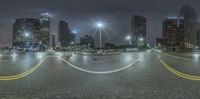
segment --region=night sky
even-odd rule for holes
[[[40,13],[45,12],[49,12],[51,15],[51,33],[57,33],[58,21],[61,20],[66,20],[69,24],[71,29],[77,29],[79,33],[76,38],[77,42],[75,43],[79,43],[79,37],[85,34],[93,35],[97,37],[97,31],[93,26],[95,21],[101,20],[106,23],[106,27],[104,33],[104,37],[105,42],[110,42],[118,44],[126,44],[125,36],[130,32],[131,16],[135,14],[138,15],[142,15],[147,17],[147,40],[151,45],[154,44],[157,37],[161,37],[162,33],[162,21],[164,17],[171,16],[177,16],[181,7],[186,4],[192,6],[196,11],[199,16],[200,14],[200,0],[0,0],[0,46],[7,46],[11,45],[12,39],[12,24],[14,19],[23,17],[38,18],[40,17]]]

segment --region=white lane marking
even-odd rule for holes
[[[63,58],[59,56],[57,57],[59,58],[64,62],[68,64],[70,66],[78,70],[89,73],[96,74],[108,74],[118,72],[128,68],[139,62],[141,60],[138,59],[130,64],[122,68],[109,71],[92,71],[80,68],[72,64]]]

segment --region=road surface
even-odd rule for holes
[[[68,53],[32,53],[9,55],[0,55],[0,99],[46,99],[44,98],[51,99],[100,99],[200,99],[200,61],[195,60],[186,58],[177,57],[151,50],[140,52],[119,53],[119,54],[99,56],[95,55],[80,55]]]

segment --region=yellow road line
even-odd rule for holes
[[[27,76],[29,74],[30,74],[36,70],[46,59],[45,57],[44,59],[30,69],[22,73],[16,75],[8,76],[0,76],[0,80],[13,80],[21,78]]]
[[[200,80],[200,76],[194,76],[182,73],[174,69],[162,60],[160,60],[161,64],[168,70],[174,74],[180,77],[191,80]]]

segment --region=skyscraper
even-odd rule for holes
[[[56,35],[54,34],[52,34],[52,47],[54,50],[56,46],[56,42],[55,39]]]
[[[49,48],[50,44],[50,15],[47,13],[43,13],[41,14],[40,23],[40,31],[41,35],[40,33],[41,37],[41,41],[43,45],[47,48]]]
[[[173,50],[173,51],[182,49],[186,47],[188,45],[184,45],[185,41],[184,43],[184,35],[183,37],[184,31],[184,18],[182,17],[169,17],[165,19],[164,18],[163,25],[163,33],[164,47],[168,50]]]
[[[200,23],[198,23],[197,28],[197,46],[200,50]]]
[[[36,43],[39,43],[40,41],[40,32],[39,28],[40,22],[38,19],[26,18],[18,18],[20,19],[16,19],[13,25],[13,47],[18,48],[29,48],[34,47],[32,46]]]
[[[197,15],[194,9],[188,5],[184,5],[181,9],[180,13],[180,17],[184,17],[184,35],[183,35],[185,39],[184,38],[185,42],[185,45],[187,45],[187,48],[191,49],[195,47],[197,44],[197,28],[196,30],[197,26]]]
[[[146,17],[142,16],[139,16],[136,15],[132,16],[131,28],[132,34],[132,40],[134,41],[132,41],[134,46],[141,47],[145,47],[146,45]]]
[[[70,45],[71,43],[75,41],[75,35],[72,33],[71,32],[69,28],[68,23],[65,21],[61,20],[58,25],[58,40],[60,44],[62,47],[66,47]]]

